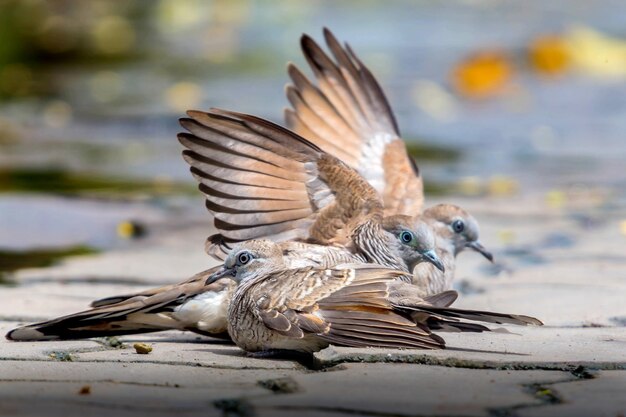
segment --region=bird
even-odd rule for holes
[[[476,332],[491,331],[488,327],[472,321],[501,324],[542,325],[541,321],[530,316],[458,309],[450,307],[457,297],[456,291],[448,291],[421,299],[413,295],[414,286],[398,279],[407,272],[372,264],[342,264],[329,269],[311,267],[290,269],[284,264],[281,246],[269,240],[252,240],[235,245],[221,268],[206,280],[207,285],[226,277],[235,281],[237,286],[228,308],[228,332],[235,343],[246,352],[267,352],[287,350],[309,353],[323,349],[330,344],[353,347],[443,349],[446,341],[432,330]]]
[[[189,112],[190,118],[181,119],[181,123],[190,133],[179,135],[179,139],[188,149],[183,153],[207,198],[207,207],[215,216],[215,224],[221,232],[207,240],[207,252],[223,260],[234,242],[266,236],[281,241],[283,252],[291,267],[314,267],[329,268],[341,263],[379,262],[384,265],[414,272],[415,295],[426,296],[448,288],[454,269],[454,257],[466,247],[474,248],[491,260],[491,255],[479,244],[477,221],[461,208],[450,205],[439,205],[425,211],[421,217],[396,214],[381,217],[380,195],[384,196],[383,213],[392,213],[390,207],[403,206],[396,211],[419,211],[423,195],[419,171],[408,155],[398,134],[391,145],[383,145],[386,162],[390,154],[398,162],[398,176],[387,165],[383,171],[375,160],[381,148],[374,140],[368,152],[373,158],[361,177],[349,169],[355,162],[344,154],[347,164],[305,140],[293,140],[295,134],[268,122],[249,116],[216,110],[211,113]],[[46,322],[24,327],[10,333],[10,339],[80,338],[105,335],[138,333],[171,329],[188,330],[211,335],[223,335],[226,321],[225,308],[232,295],[232,286],[223,284],[205,288],[202,284],[206,271],[180,283],[93,301],[91,310]],[[404,186],[396,189],[406,191],[402,204],[392,203],[390,199],[395,193],[380,192],[380,180],[381,171],[384,178],[404,178]],[[382,91],[369,71],[363,67],[386,110],[388,124],[397,131],[395,120]],[[302,157],[315,152],[321,165],[303,161]],[[369,240],[369,234],[382,228],[384,240]],[[250,172],[264,175],[258,183],[248,184]],[[309,175],[305,187],[309,201],[303,198],[301,177]],[[257,140],[267,134],[278,137],[275,143]],[[255,151],[251,158],[242,160],[241,149]],[[436,252],[432,250],[432,234],[429,227],[437,232]],[[298,181],[287,181],[275,172],[284,176],[293,174]],[[312,176],[310,168],[321,168],[322,175]],[[267,204],[281,210],[257,210]],[[336,182],[329,184],[327,176],[335,175]],[[304,172],[288,171],[306,165]],[[411,166],[411,177],[406,174],[406,166]],[[260,156],[269,158],[269,163],[261,160]],[[351,172],[345,178],[341,172]],[[207,146],[206,139],[214,141]]]
[[[13,341],[35,341],[81,339],[96,337],[115,336],[172,330],[188,331],[217,338],[228,339],[227,326],[227,309],[234,293],[235,284],[234,280],[222,279],[206,284],[207,278],[219,271],[219,266],[199,273],[180,283],[153,288],[140,292],[109,297],[91,302],[91,309],[49,320],[16,328],[7,333],[6,338]],[[367,263],[365,259],[342,248],[325,246],[292,241],[287,241],[276,244],[281,256],[281,264],[289,268],[329,268],[337,264],[352,263]],[[440,263],[434,252],[434,239],[429,229],[425,228],[421,231],[426,233],[420,243],[425,245],[425,252],[432,252],[435,262]],[[409,280],[409,275],[405,272],[404,278]]]
[[[374,263],[409,272],[420,262],[429,262],[439,269],[445,269],[434,249],[435,240],[429,227],[421,217],[392,216],[384,218],[382,198],[364,178],[337,158],[325,152],[304,138],[278,125],[255,116],[219,109],[206,111],[188,111],[189,118],[180,119],[181,124],[189,133],[179,133],[178,139],[187,149],[182,153],[206,198],[206,206],[214,218],[214,226],[220,231],[207,240],[207,253],[224,260],[234,243],[252,239],[265,238],[279,242],[291,241],[343,248],[364,261]],[[302,256],[306,256],[306,246]]]
[[[477,220],[469,213],[460,207],[449,204],[439,204],[425,210],[421,216],[434,232],[436,237],[436,252],[444,267],[443,270],[429,267],[423,264],[419,264],[414,267],[411,280],[414,285],[421,289],[424,295],[435,294],[452,288],[456,265],[456,258],[458,254],[468,248],[482,254],[490,263],[494,261],[493,255],[482,245],[479,239],[479,226]]]
[[[451,288],[455,270],[455,256],[466,248],[479,252],[487,259],[493,263],[493,255],[480,243],[478,222],[466,211],[455,205],[438,205],[422,211],[424,204],[423,180],[416,161],[409,156],[401,136],[396,118],[383,90],[373,74],[347,43],[342,45],[328,28],[323,28],[323,35],[332,58],[309,36],[304,34],[300,41],[302,52],[317,81],[313,82],[293,63],[288,64],[288,72],[291,82],[286,88],[286,95],[292,107],[284,110],[286,126],[332,155],[337,157],[364,177],[383,198],[385,215],[415,215],[422,212],[422,218],[435,228],[438,241],[438,251],[446,269],[445,274],[423,264],[414,269],[413,283],[424,289],[426,294],[439,292]]]
[[[218,109],[206,111],[188,111],[188,118],[181,119],[181,125],[189,132],[178,134],[179,141],[187,148],[183,155],[206,198],[206,205],[214,220],[218,233],[208,238],[206,246],[207,252],[218,259],[224,259],[234,243],[252,239],[266,238],[276,241],[296,240],[330,246],[342,246],[363,256],[366,261],[411,272],[418,271],[411,280],[427,295],[449,289],[453,280],[456,254],[468,247],[478,251],[492,261],[492,256],[478,240],[479,226],[474,217],[460,207],[448,204],[437,205],[415,215],[398,214],[385,216],[381,195],[356,171],[299,135],[273,123],[254,116]],[[439,265],[432,260],[433,256],[411,250],[425,238],[424,222],[435,232],[436,256],[443,262]],[[429,260],[436,268],[416,267],[423,260]]]

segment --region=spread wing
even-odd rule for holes
[[[234,287],[234,282],[227,278],[205,285],[206,279],[214,270],[208,270],[188,282],[161,288],[156,291],[141,293],[117,303],[104,305],[92,309],[43,322],[17,328],[8,333],[6,337],[11,340],[25,341],[42,340],[75,339],[143,333],[174,329],[183,330],[196,330],[197,324],[194,320],[187,323],[185,314],[178,311],[188,302],[193,301],[195,296],[211,292],[218,293]]]
[[[222,260],[234,243],[253,239],[264,238],[276,241],[299,240],[331,245],[347,245],[354,229],[367,219],[382,217],[382,201],[374,189],[355,171],[337,159],[291,131],[257,117],[221,110],[214,109],[208,112],[188,111],[189,118],[181,119],[181,124],[189,133],[178,134],[179,141],[187,148],[183,155],[206,198],[206,206],[214,217],[214,224],[220,233],[210,237],[207,243],[207,252]]]
[[[370,71],[359,59],[347,44],[343,47],[328,29],[324,29],[325,39],[334,59],[330,58],[313,39],[304,34],[301,40],[302,51],[317,80],[317,87],[293,64],[289,65],[288,71],[293,84],[287,87],[287,96],[293,108],[285,110],[285,118],[289,127],[327,152],[337,157],[359,172],[383,197],[386,215],[399,214],[415,215],[421,211],[423,203],[423,183],[418,169],[412,158],[408,155],[391,108],[380,86]]]
[[[444,341],[425,327],[416,324],[409,316],[395,310],[388,300],[388,285],[405,273],[373,265],[345,265],[332,269],[306,269],[286,271],[283,277],[277,276],[275,282],[281,282],[284,287],[279,291],[271,288],[272,283],[268,284],[268,289],[259,287],[256,314],[267,327],[285,336],[301,338],[308,334],[313,333],[333,344],[348,346],[404,347],[437,349],[444,347]],[[271,295],[276,294],[289,294],[288,298]]]

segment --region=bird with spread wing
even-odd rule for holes
[[[293,109],[285,112],[287,123],[296,133],[256,117],[222,110],[192,111],[180,122],[188,132],[179,135],[179,140],[187,149],[183,154],[200,186],[219,233],[207,239],[207,252],[223,260],[235,243],[266,237],[279,242],[288,268],[329,268],[344,263],[374,263],[401,271],[396,278],[408,279],[406,272],[413,272],[413,297],[424,297],[449,289],[454,272],[455,256],[466,247],[475,249],[491,260],[491,256],[478,241],[478,225],[474,218],[458,206],[438,205],[420,213],[423,205],[423,185],[417,166],[407,153],[390,106],[374,77],[347,45],[343,48],[329,30],[324,30],[326,41],[334,57],[334,61],[308,36],[301,37],[303,52],[318,81],[318,87],[293,65],[288,66],[293,85],[286,90]],[[213,335],[223,334],[226,328],[226,308],[235,291],[231,281],[223,280],[204,285],[210,269],[182,283],[95,301],[91,310],[14,330],[7,337],[18,340],[91,337],[97,335],[125,334],[171,329],[190,330]]]

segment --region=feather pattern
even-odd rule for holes
[[[444,344],[442,339],[418,326],[407,315],[394,311],[393,307],[386,299],[388,284],[406,273],[373,265],[346,264],[332,269],[303,268],[277,271],[266,277],[260,277],[240,286],[235,293],[229,309],[229,332],[236,343],[246,350],[253,351],[294,346],[293,338],[301,340],[301,350],[315,349],[326,342],[349,346],[410,347],[441,348]],[[310,317],[317,318],[315,326],[311,326]],[[311,341],[312,336],[318,337],[315,341]]]
[[[236,285],[231,279],[223,279],[205,286],[206,278],[217,271],[216,267],[199,274],[180,284],[162,287],[131,295],[115,297],[94,302],[95,308],[48,321],[17,328],[6,335],[7,339],[20,341],[33,340],[79,339],[83,338],[146,333],[173,329],[194,331],[201,334],[222,335],[226,332],[226,308]]]
[[[240,347],[248,351],[259,351],[275,349],[292,349],[308,352],[318,350],[329,344],[346,346],[439,349],[446,347],[444,339],[433,331],[480,332],[491,331],[487,326],[472,321],[526,325],[541,325],[540,321],[526,316],[459,309],[448,307],[456,298],[456,292],[449,291],[423,299],[416,297],[411,284],[398,280],[407,273],[371,264],[344,264],[328,269],[312,267],[289,269],[279,267],[265,272],[249,272],[249,277],[244,279],[235,292],[229,310],[229,334]],[[394,300],[411,298],[401,306]]]
[[[206,251],[222,260],[235,242],[264,237],[277,241],[295,240],[334,245],[348,245],[356,228],[363,223],[372,219],[380,220],[382,216],[382,201],[376,191],[356,172],[334,157],[324,152],[315,145],[288,130],[257,117],[215,109],[208,112],[189,111],[189,118],[181,119],[181,124],[190,133],[181,133],[178,140],[187,148],[183,153],[184,159],[190,164],[192,173],[199,183],[199,187],[206,197],[207,207],[214,216],[214,224],[220,233],[209,238]]]
[[[423,183],[417,167],[407,153],[404,143],[400,137],[398,126],[390,106],[380,86],[371,72],[361,61],[347,44],[343,47],[329,30],[324,29],[324,38],[333,58],[329,57],[313,39],[306,35],[301,38],[302,51],[317,80],[316,86],[293,64],[289,65],[288,72],[293,84],[287,87],[286,93],[292,107],[284,113],[288,126],[329,153],[339,158],[358,171],[383,197],[385,214],[415,214],[421,211],[423,203]]]

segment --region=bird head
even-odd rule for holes
[[[235,245],[231,250],[225,260],[222,268],[207,278],[206,285],[210,284],[222,278],[229,278],[239,283],[257,276],[262,276],[284,266],[282,251],[277,243],[267,240],[251,240]]]
[[[479,242],[479,225],[475,218],[458,206],[446,204],[441,204],[425,210],[423,215],[436,232],[437,238],[449,243],[453,246],[455,255],[467,248],[477,251],[490,261],[493,262],[493,255]]]
[[[394,215],[383,218],[383,229],[392,236],[390,243],[400,255],[410,271],[418,264],[422,262],[429,262],[443,272],[445,268],[436,251],[436,242],[434,233],[430,226],[418,216]]]

